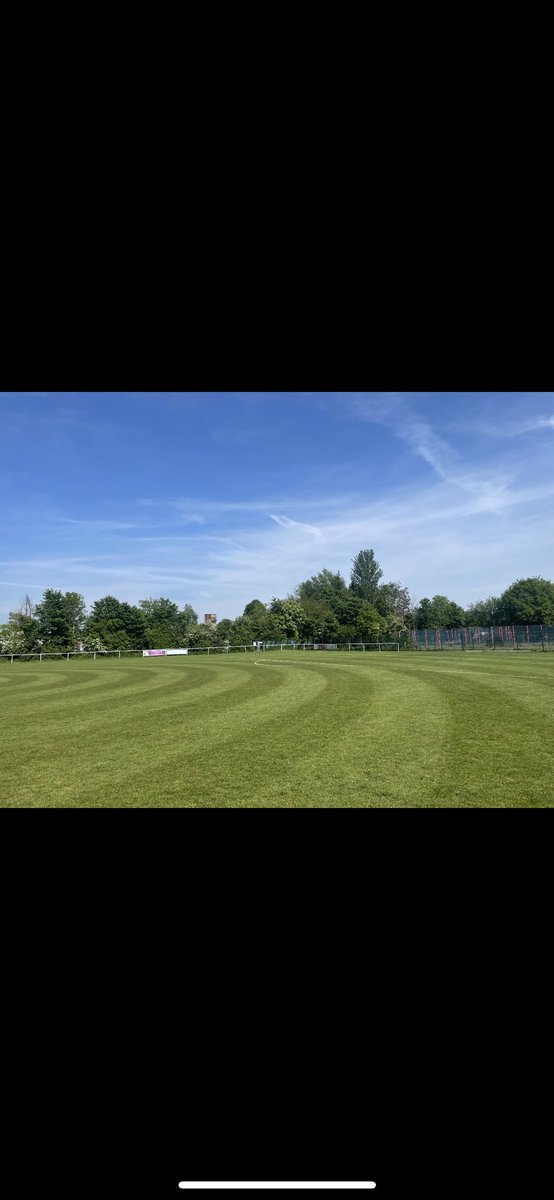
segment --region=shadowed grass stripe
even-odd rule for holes
[[[172,688],[181,689],[186,685],[188,689],[201,686],[196,673],[187,677],[176,675],[172,678],[162,676],[137,678],[135,673],[123,670],[121,676],[89,681],[99,688],[105,702],[118,703],[124,698],[127,705],[130,697],[135,697],[147,704],[148,696],[155,696],[156,691],[162,691],[167,695]],[[61,691],[58,686],[52,695],[47,697],[47,705],[41,710],[41,720],[57,720],[70,704],[72,713],[79,708],[90,710],[94,703],[94,697],[81,688],[74,697],[74,683],[68,683]],[[18,698],[17,712],[21,714],[34,710],[36,706],[35,696],[30,693]],[[208,685],[213,681],[213,673],[207,673],[201,685]],[[159,702],[154,698],[154,704]]]

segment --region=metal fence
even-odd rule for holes
[[[298,643],[283,641],[284,642],[260,643],[256,645],[193,647],[187,647],[187,655],[206,655],[238,653],[253,653],[289,650],[306,651],[387,652],[400,650],[400,642],[321,643]],[[86,659],[101,660],[113,657],[121,658],[132,655],[143,655],[143,650],[98,650],[94,651],[82,651],[47,653],[48,652],[1,654],[0,660],[25,662],[49,660],[68,661],[75,659],[82,660]]]
[[[258,643],[254,645],[193,647],[187,647],[188,655],[211,655],[252,653],[291,650],[298,651],[379,652],[398,652],[402,650],[432,651],[459,650],[554,650],[554,625],[500,625],[502,626],[429,629],[415,629],[401,642],[302,643],[289,641]],[[144,654],[142,650],[77,651],[50,653],[0,653],[0,662],[59,660],[89,659],[98,660]]]
[[[543,650],[554,649],[554,625],[495,625],[492,626],[412,630],[412,642],[416,650],[438,650],[459,649],[463,650],[486,649],[520,650],[524,649]]]

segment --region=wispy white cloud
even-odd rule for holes
[[[123,530],[130,530],[138,528],[144,528],[144,525],[137,525],[136,523],[116,520],[88,519],[79,519],[60,516],[50,518],[54,524],[62,525],[74,526],[90,532],[103,532]]]
[[[380,424],[410,448],[412,452],[429,465],[442,482],[451,484],[472,496],[479,512],[489,511],[499,513],[522,502],[522,497],[515,484],[515,474],[496,464],[487,464],[480,468],[464,464],[460,452],[449,443],[443,435],[438,433],[432,424],[422,418],[417,409],[417,402],[403,392],[374,394],[339,393],[340,398],[359,419]],[[533,418],[512,427],[514,433],[554,427],[554,417]],[[471,426],[472,433],[485,432],[485,427],[477,425],[474,420]],[[503,428],[510,428],[504,423]]]
[[[554,430],[554,415],[548,416],[544,415],[523,419],[505,419],[495,423],[488,421],[473,421],[471,425],[471,432],[482,434],[494,439],[503,440],[522,437],[526,434]],[[465,425],[459,423],[458,428],[463,430],[469,428]]]
[[[323,536],[321,531],[318,527],[302,522],[297,521],[282,515],[277,515],[270,513],[269,515],[271,519],[283,528],[288,529],[296,528],[305,530],[319,538]]]

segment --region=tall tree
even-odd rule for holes
[[[298,641],[300,637],[300,630],[305,620],[305,614],[301,605],[295,600],[291,598],[283,599],[273,598],[270,605],[270,615],[272,619],[269,623],[269,629],[273,631],[277,639]]]
[[[500,601],[498,597],[488,597],[487,599],[476,601],[466,609],[464,624],[468,626],[490,626],[496,624],[499,619],[500,609]]]
[[[267,637],[268,623],[268,610],[265,604],[258,600],[254,599],[245,605],[243,616],[249,623],[253,636],[253,640],[262,640]]]
[[[500,612],[499,621],[517,624],[554,624],[554,583],[538,576],[516,580],[500,597],[499,606]]]
[[[442,595],[435,595],[431,600],[427,598],[422,599],[414,614],[417,628],[432,628],[437,629],[463,626],[465,622],[464,610],[458,605],[447,597]]]
[[[110,595],[95,601],[85,627],[85,635],[87,639],[100,638],[108,649],[141,649],[150,647],[145,614],[140,608],[121,602]]]
[[[340,572],[333,572],[325,568],[317,574],[299,584],[291,598],[301,603],[308,598],[325,602],[335,611],[347,591],[346,584]]]
[[[342,627],[355,626],[360,609],[363,602],[362,599],[354,595],[350,589],[345,588],[344,592],[337,596],[336,601],[333,606],[333,610],[341,626]],[[353,637],[346,637],[345,640],[353,640]]]
[[[49,646],[53,649],[74,649],[76,638],[82,627],[84,619],[85,607],[83,597],[77,593],[69,592],[64,594],[60,591],[48,588],[44,593],[41,603],[35,607],[35,618],[38,623],[38,630],[39,636],[45,646]]]
[[[89,619],[96,621],[104,621],[112,619],[118,620],[120,616],[121,603],[115,596],[108,595],[95,601],[92,606]]]
[[[179,609],[177,604],[166,598],[150,598],[139,601],[139,607],[144,613],[149,624],[157,624],[166,625],[174,623],[179,618]]]
[[[384,573],[375,557],[373,549],[364,549],[359,552],[353,560],[350,583],[350,587],[353,593],[363,600],[365,600],[374,605],[377,599],[379,581]]]
[[[83,596],[75,592],[65,592],[64,599],[70,636],[72,643],[76,642],[83,628],[86,617],[86,611],[85,602]]]
[[[231,619],[225,618],[218,622],[215,628],[218,644],[225,646],[225,645],[239,644],[234,641],[235,633],[234,623]]]
[[[382,640],[387,626],[387,620],[380,614],[376,608],[367,601],[363,601],[357,620],[357,635],[359,640],[369,642]]]
[[[184,644],[183,637],[185,631],[182,627],[182,618],[177,604],[166,598],[149,598],[139,602],[139,608],[144,614],[147,625],[147,634],[149,646],[159,648],[172,648]]]
[[[301,607],[305,616],[299,625],[300,639],[310,642],[336,642],[340,636],[340,628],[338,620],[330,605],[324,601],[312,598],[308,598],[303,601]]]
[[[408,589],[395,582],[391,582],[379,585],[375,605],[377,609],[383,616],[395,619],[395,623],[399,626],[406,624],[411,604],[411,600]]]

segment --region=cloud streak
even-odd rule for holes
[[[282,515],[277,515],[270,513],[269,515],[271,519],[283,528],[288,529],[302,529],[314,535],[321,540],[323,536],[321,531],[318,527],[302,522],[297,521]]]

